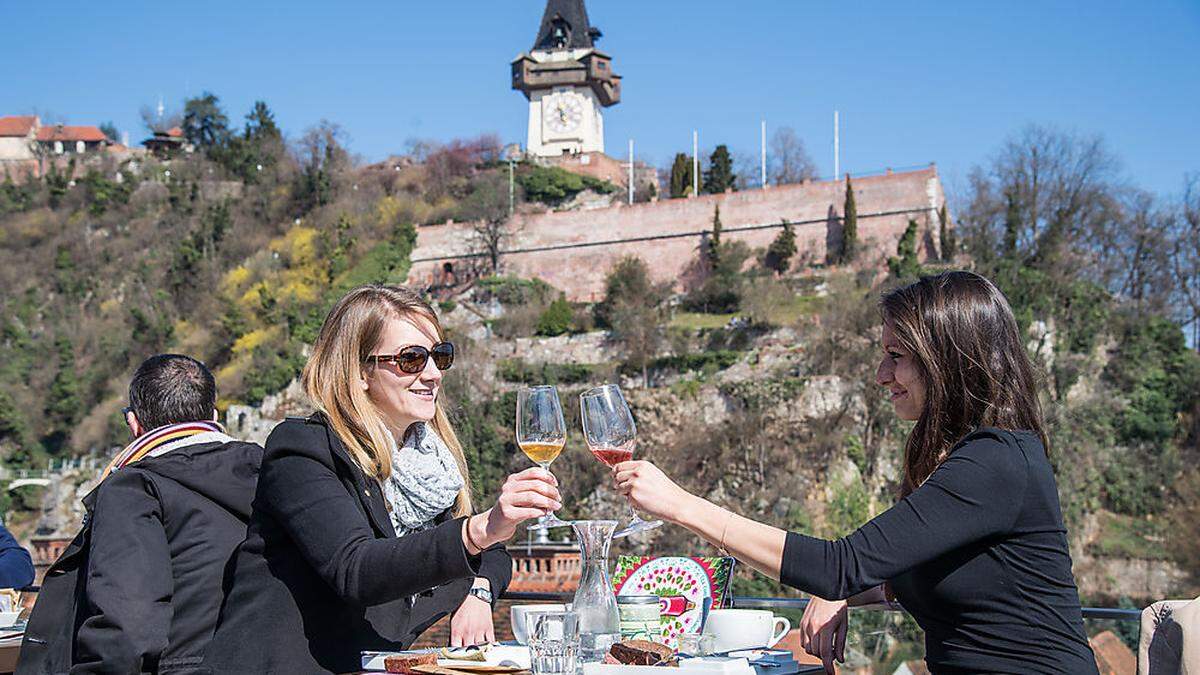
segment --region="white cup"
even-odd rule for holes
[[[544,612],[560,612],[568,609],[567,604],[532,604],[530,605],[512,605],[511,610],[511,625],[515,640],[522,645],[528,645],[528,634],[526,622],[526,618],[529,613]]]
[[[774,616],[771,611],[763,610],[737,609],[720,609],[710,611],[704,630],[704,634],[713,636],[715,652],[719,653],[733,650],[775,646],[792,629],[788,618]]]

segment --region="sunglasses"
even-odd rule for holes
[[[447,370],[453,365],[455,348],[451,342],[441,342],[435,344],[429,349],[417,345],[405,347],[395,354],[389,355],[372,355],[367,357],[367,362],[376,364],[390,362],[395,363],[399,370],[408,374],[414,374],[422,372],[431,356],[438,370]]]

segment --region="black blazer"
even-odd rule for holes
[[[468,556],[461,540],[462,518],[445,518],[434,528],[396,538],[378,482],[364,475],[320,414],[306,419],[290,418],[275,428],[268,439],[248,534],[234,556],[218,627],[203,664],[213,673],[311,673],[360,671],[360,651],[406,649],[426,627],[460,605],[475,576],[487,576],[497,597],[511,578],[511,559],[500,545],[477,556]]]

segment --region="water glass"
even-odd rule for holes
[[[715,645],[715,641],[712,635],[708,634],[692,633],[684,633],[677,636],[677,649],[680,654],[685,654],[691,656],[708,656],[714,653]]]
[[[531,667],[533,675],[575,675],[579,645],[578,616],[572,611],[529,613],[526,617],[526,627],[531,658]]]

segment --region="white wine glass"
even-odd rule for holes
[[[617,385],[609,384],[586,391],[580,396],[581,418],[586,443],[594,457],[611,468],[620,463],[632,460],[637,438],[636,425],[630,409]],[[645,521],[629,506],[631,521],[627,526],[614,533],[613,538],[619,538],[661,526],[661,521]]]
[[[519,389],[517,393],[516,414],[516,440],[519,447],[530,460],[549,472],[552,463],[562,451],[566,440],[565,423],[559,398],[555,387],[545,385]],[[529,530],[541,530],[557,527],[570,526],[569,522],[560,520],[555,514],[551,513],[541,517]]]

